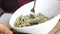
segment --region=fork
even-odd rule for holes
[[[35,18],[35,8],[36,0],[34,0],[34,5],[32,9],[31,8],[30,18]]]

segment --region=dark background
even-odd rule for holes
[[[0,6],[5,12],[9,12],[12,13],[16,11],[17,9],[25,4],[30,2],[34,0],[0,0],[1,2],[0,1]]]

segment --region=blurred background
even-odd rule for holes
[[[17,9],[25,4],[30,2],[34,0],[0,0],[0,15],[4,13],[5,12],[10,13],[14,13]]]

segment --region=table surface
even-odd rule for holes
[[[60,20],[56,25],[49,33],[50,34],[60,34]]]

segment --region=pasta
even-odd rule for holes
[[[30,16],[28,15],[24,15],[26,16],[21,15],[19,18],[18,16],[14,24],[14,27],[18,27],[18,28],[30,26],[40,24],[38,23],[42,23],[52,18],[49,18],[40,13],[39,13],[37,14],[36,14],[34,19],[30,18]]]

